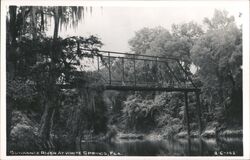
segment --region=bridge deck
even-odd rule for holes
[[[199,92],[202,91],[198,88],[194,88],[190,87],[189,88],[177,87],[167,87],[149,86],[130,86],[112,85],[104,85],[104,89],[106,90],[110,90],[127,91],[154,91],[171,92]],[[76,88],[76,86],[72,85],[57,85],[62,89],[69,89]],[[91,86],[87,87],[90,88],[91,88]]]
[[[140,86],[120,86],[110,85],[106,85],[105,88],[107,90],[112,90],[129,91],[156,91],[173,92],[200,92],[200,89],[196,88],[181,88],[177,87],[179,88],[171,87],[155,87],[151,86],[153,87],[146,86],[148,87]]]

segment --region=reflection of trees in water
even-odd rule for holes
[[[100,142],[85,142],[81,144],[82,148],[82,151],[95,152],[110,152],[114,146],[110,143]]]
[[[133,142],[125,142],[116,144],[117,148],[120,149],[122,154],[126,155],[130,155],[134,156],[139,155],[157,155],[157,154],[161,149],[161,147],[158,142],[140,141],[137,141]]]
[[[184,155],[194,155],[199,154],[199,153],[201,146],[199,143],[200,142],[195,139],[178,139],[180,140],[176,140],[177,148],[176,146],[177,150],[176,150],[178,154],[179,149],[180,150],[184,151]]]
[[[243,150],[243,146],[242,139],[240,138],[233,138],[227,139],[229,138],[213,139],[207,139],[197,138],[195,139],[191,139],[190,141],[186,140],[182,140],[178,142],[182,145],[178,145],[180,149],[185,150],[187,154],[185,155],[190,155],[194,156],[196,155],[203,156],[214,155],[214,152],[217,151],[224,151],[226,152],[235,151],[237,155],[242,155]],[[187,146],[189,147],[184,147]]]
[[[214,156],[215,151],[236,151],[236,155],[242,155],[242,139],[223,139],[219,140],[213,139],[208,139],[197,138],[193,139],[183,139],[175,140],[173,139],[169,140],[155,141],[133,140],[129,141],[111,142],[88,142],[82,143],[82,151],[97,152],[104,152],[108,153],[112,152],[117,153],[128,156]]]
[[[238,152],[235,154],[243,155],[243,143],[242,138],[229,138],[223,137],[225,138],[221,138],[217,139],[218,146],[219,146],[221,151],[225,151],[225,152],[229,151],[233,152],[232,151]]]

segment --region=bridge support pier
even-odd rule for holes
[[[189,118],[188,109],[189,111],[188,106],[188,92],[184,92],[185,104],[185,113],[186,121],[187,129],[188,137],[190,137],[190,129]]]
[[[202,126],[201,115],[201,111],[200,96],[200,92],[195,92],[196,96],[196,99],[197,103],[196,108],[198,115],[198,119],[199,131],[199,135],[201,135],[202,131]]]

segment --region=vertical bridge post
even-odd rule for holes
[[[200,99],[200,92],[198,91],[195,92],[196,96],[196,99],[197,103],[196,107],[198,115],[198,120],[199,130],[199,134],[200,136],[202,132],[202,128],[201,115],[201,110],[200,106],[201,108]]]
[[[156,57],[155,61],[156,65],[156,69],[155,78],[156,84],[158,84],[158,57]]]
[[[108,64],[109,74],[109,85],[111,85],[111,64],[110,57],[110,53],[108,51],[108,60],[109,66]]]
[[[144,67],[146,74],[145,73],[145,78],[146,86],[148,86],[148,64],[145,63],[148,61],[144,60]]]
[[[188,137],[190,137],[190,130],[189,117],[188,110],[189,112],[188,103],[188,92],[184,92],[185,104],[185,113],[186,121],[187,129]]]
[[[134,86],[136,86],[136,69],[135,68],[136,68],[135,64],[136,66],[135,59],[135,53],[133,56],[134,64],[133,68],[134,68]]]
[[[100,70],[99,57],[98,55],[97,57],[97,61],[98,69],[98,73]]]
[[[122,85],[124,85],[124,57],[122,57]]]

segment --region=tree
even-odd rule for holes
[[[130,40],[129,43],[131,47],[131,50],[137,55],[144,54],[152,56],[165,56],[164,54],[164,50],[163,46],[165,46],[165,42],[166,43],[172,39],[172,37],[169,31],[161,27],[151,28],[144,28],[136,32],[135,37]],[[157,65],[156,62],[148,62],[138,61],[136,62],[137,74],[137,78],[141,80],[145,80],[149,82],[160,82],[160,80],[156,78],[159,77],[166,77],[165,75],[161,76],[158,74],[162,72],[160,72],[156,71],[160,68],[165,68],[161,74],[166,74],[164,73],[166,70],[166,66]],[[133,72],[132,67],[130,67],[129,66],[131,74]]]
[[[192,48],[195,42],[203,33],[202,27],[193,22],[188,22],[190,23],[177,24],[173,24],[172,27],[172,32],[167,34],[162,34],[155,39],[151,44],[151,52],[155,53],[162,56],[171,57],[175,57],[179,59],[180,59],[185,70],[189,71],[190,67],[192,63],[190,57],[190,51]]]
[[[215,9],[213,17],[211,19],[207,18],[204,18],[203,22],[204,22],[206,26],[207,24],[207,29],[210,30],[217,30],[222,29],[226,27],[227,27],[233,23],[235,23],[235,18],[232,16],[229,17],[228,14],[229,13],[225,10],[222,11]]]
[[[131,50],[136,54],[146,54],[146,51],[151,48],[150,47],[151,42],[155,40],[155,38],[164,33],[167,32],[164,28],[160,27],[157,27],[152,29],[148,28],[144,28],[140,30],[135,33],[135,37],[134,37],[128,41],[130,42],[128,42],[131,47]]]
[[[160,27],[154,28],[152,29],[144,28],[137,32],[136,33],[135,37],[130,40],[129,43],[131,46],[131,50],[135,52],[135,54],[144,54],[165,57],[171,57],[178,58],[180,63],[190,76],[192,75],[190,72],[190,67],[192,63],[190,56],[190,52],[195,42],[203,33],[201,26],[193,22],[188,22],[190,23],[176,24],[172,25],[172,32]],[[139,61],[135,67],[142,71],[151,69],[153,71],[149,74],[153,76],[148,80],[155,81],[153,77],[161,77],[161,81],[167,81],[171,84],[176,81],[186,82],[187,78],[185,74],[182,70],[177,62],[169,59],[168,64],[175,74],[175,76],[171,73],[171,71],[167,68],[166,64],[161,63],[157,64],[146,65]],[[145,76],[145,72],[138,72],[139,75],[138,78],[142,77],[142,80]],[[175,77],[179,78],[177,81]],[[146,66],[149,69],[145,69]]]
[[[228,18],[228,13],[224,11],[215,10],[214,17],[210,20],[207,18],[203,19],[206,26],[207,24],[208,29],[205,34],[198,39],[195,44],[191,51],[191,56],[194,63],[198,68],[198,74],[203,84],[202,88],[207,96],[207,97],[211,97],[210,102],[218,102],[218,104],[209,104],[211,105],[215,105],[221,109],[219,110],[223,110],[223,115],[229,115],[225,113],[231,112],[232,116],[233,110],[236,111],[235,116],[241,116],[242,104],[242,71],[241,67],[242,63],[242,31],[236,25],[232,16]]]
[[[50,131],[52,127],[52,123],[55,110],[55,106],[58,104],[57,100],[53,98],[49,99],[51,97],[58,95],[58,88],[55,87],[58,76],[55,75],[55,70],[57,70],[56,64],[61,55],[60,43],[58,41],[58,37],[59,25],[63,25],[64,24],[68,25],[71,22],[74,27],[76,26],[78,21],[82,18],[82,15],[84,11],[81,7],[55,7],[51,8],[48,8],[48,11],[52,11],[52,15],[51,15],[54,19],[54,31],[52,45],[52,50],[50,50],[50,56],[51,60],[50,67],[50,72],[49,70],[50,77],[48,83],[48,89],[49,89],[45,94],[47,104],[45,106],[44,114],[43,114],[41,122],[40,136],[42,137],[43,141],[50,141]],[[46,143],[50,145],[50,142]]]
[[[144,71],[149,72],[149,80],[154,82],[156,78],[158,82],[162,82],[169,87],[169,86],[173,87],[178,83],[186,83],[188,80],[186,74],[187,72],[191,77],[190,67],[192,64],[191,55],[190,53],[193,46],[196,41],[203,33],[201,26],[193,22],[188,22],[190,23],[177,24],[172,25],[172,31],[170,32],[164,28],[144,29],[138,31],[133,39],[129,41],[132,51],[139,54],[144,54],[163,57],[170,58],[177,58],[178,62],[176,60],[167,60],[166,59],[167,63],[155,63],[145,66],[143,62],[137,62],[136,65],[138,72],[136,73],[138,78],[145,79]],[[168,94],[166,98],[174,99],[173,102],[168,102],[168,105],[172,107],[177,113],[181,102],[183,105],[183,95],[177,94],[172,95]],[[159,118],[161,122],[167,117],[163,115],[170,114],[162,110],[161,109],[162,114]],[[180,65],[183,67],[186,73],[184,73],[180,66]],[[181,100],[175,103],[174,100],[179,99]],[[130,111],[128,107],[126,106],[128,110]],[[175,117],[174,113],[172,116]],[[178,61],[180,64],[179,66]],[[161,60],[161,58],[158,59]]]
[[[27,80],[34,80],[39,77],[41,81],[37,83],[37,88],[40,93],[44,103],[44,112],[41,120],[40,135],[44,142],[47,148],[51,147],[50,137],[50,133],[52,126],[55,109],[58,104],[57,96],[58,96],[61,90],[57,87],[58,81],[63,75],[68,75],[72,70],[76,69],[75,66],[80,64],[79,59],[83,58],[83,53],[78,49],[82,44],[85,48],[92,47],[92,49],[100,47],[101,45],[100,41],[95,37],[85,38],[72,37],[64,40],[58,37],[59,28],[63,26],[67,27],[68,25],[76,27],[78,23],[84,16],[85,11],[83,7],[37,7],[33,6],[29,7],[24,7],[10,6],[7,18],[7,65],[8,83],[20,77],[24,79],[23,84]],[[52,39],[46,36],[45,32],[48,27],[48,19],[52,19],[54,19],[54,33]],[[8,124],[11,120],[11,103],[8,103]],[[65,51],[72,49],[74,52],[65,53]],[[9,126],[7,136],[11,132]],[[64,74],[63,70],[69,72]]]

